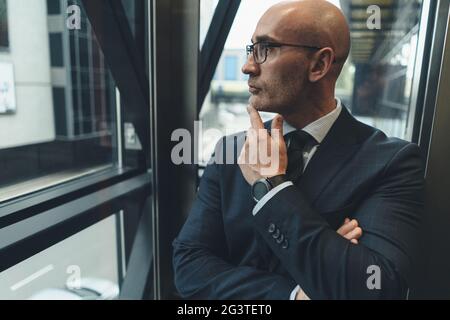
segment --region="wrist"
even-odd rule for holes
[[[273,189],[279,185],[287,181],[285,175],[278,175],[276,176],[268,177],[260,179],[254,182],[252,186],[252,193],[253,199],[257,202],[258,202],[268,193]]]
[[[283,183],[288,181],[288,180],[285,174],[280,174],[282,175],[278,175],[266,178],[269,182],[271,184],[272,188],[274,188]]]

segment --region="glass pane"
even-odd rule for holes
[[[200,48],[202,48],[214,14],[219,1],[220,0],[201,0],[200,5]]]
[[[352,6],[352,0],[341,0],[340,4],[349,22],[351,28],[352,46],[350,57],[337,85],[337,93],[358,119],[385,132],[389,136],[393,136],[405,139],[412,139],[406,135],[407,121],[410,110],[415,110],[410,104],[413,78],[418,39],[420,17],[422,5],[422,0],[412,0],[386,1],[385,5],[379,7],[381,17],[379,29],[375,26],[368,27],[368,17],[376,12],[368,14],[367,9],[374,3],[368,0],[360,1],[360,6]]]
[[[7,8],[7,4],[6,0],[0,0],[0,50],[7,48],[9,44],[8,35],[8,21]]]
[[[225,56],[225,80],[231,80],[235,81],[239,79],[237,79],[238,71],[238,56],[228,55],[229,56]]]
[[[43,251],[0,273],[0,300],[17,299],[58,300],[75,299],[114,299],[118,297],[121,278],[121,271],[122,259],[120,237],[117,226],[118,221],[117,216],[113,215]]]
[[[135,5],[136,7],[136,2],[132,0],[121,0],[122,5],[125,11],[127,19],[129,23],[130,28],[133,35],[135,34],[136,30],[135,26],[136,10]]]
[[[121,0],[122,5],[131,31],[134,42],[139,54],[146,65],[145,71],[148,76],[148,26],[147,22],[148,2],[147,0]]]
[[[47,0],[47,8],[48,14],[61,14],[61,1]]]
[[[69,1],[80,8],[80,15],[66,13],[67,2],[58,0],[8,1],[8,11],[10,50],[0,53],[0,202],[113,166],[117,163],[116,108],[115,84],[88,20],[79,1]],[[79,16],[81,23],[78,30],[76,20]]]
[[[374,3],[369,0],[352,0],[330,1],[342,9],[351,27],[352,51],[337,84],[336,94],[350,111],[360,120],[384,131],[387,135],[407,139],[406,132],[409,112],[415,109],[410,105],[414,68],[417,46],[422,0],[383,1],[381,8],[381,30],[369,30],[367,23],[371,14],[367,13],[367,8]],[[242,0],[240,7],[226,43],[207,97],[202,108],[200,117],[204,131],[200,159],[206,162],[212,153],[215,144],[220,136],[246,130],[250,125],[246,109],[249,96],[246,76],[239,71],[246,61],[245,45],[249,43],[258,21],[264,12],[279,0]],[[264,121],[270,120],[274,115],[261,113]],[[237,59],[236,69],[234,63]],[[205,0],[201,2],[209,3]]]
[[[249,97],[247,82],[248,77],[241,72],[241,68],[245,63],[246,59],[245,46],[249,43],[258,21],[264,12],[271,6],[279,2],[279,0],[242,0],[227,40],[208,94],[202,107],[200,118],[202,122],[203,131],[201,153],[199,157],[201,163],[206,163],[211,155],[218,139],[222,136],[248,129],[250,124],[246,108]],[[210,22],[206,18],[212,19],[215,8],[210,0],[202,0],[201,5],[209,8],[206,14],[201,16],[201,25],[209,27]],[[274,115],[263,113],[261,115],[264,121],[271,119]]]

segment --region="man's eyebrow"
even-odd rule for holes
[[[275,39],[267,35],[263,35],[259,36],[256,36],[254,41],[252,38],[251,42],[253,43],[258,42],[262,42],[266,41],[268,42],[272,41],[276,41]]]

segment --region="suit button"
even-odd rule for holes
[[[268,231],[271,235],[272,234],[275,232],[276,228],[275,223],[274,225],[273,223],[269,225]]]
[[[275,232],[275,233],[272,234],[272,236],[274,239],[278,239],[279,238],[281,233],[279,229],[278,228]]]
[[[285,239],[282,245],[283,250],[284,249],[286,249],[290,246],[289,245],[288,239]]]
[[[282,244],[285,238],[283,234],[281,234],[278,238],[277,240],[276,238],[276,242],[279,244]]]

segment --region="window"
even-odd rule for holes
[[[369,16],[366,9],[373,3],[368,0],[355,1],[349,0],[329,0],[342,9],[351,27],[352,51],[336,86],[336,94],[357,119],[384,131],[388,135],[410,140],[412,138],[408,133],[413,123],[408,122],[410,115],[416,111],[411,99],[413,82],[420,79],[413,79],[419,31],[427,26],[421,26],[420,21],[422,4],[422,0],[408,1],[387,1],[382,10],[381,30],[368,30],[367,23]],[[242,0],[224,48],[223,54],[216,69],[217,76],[213,80],[208,94],[202,107],[200,118],[203,122],[203,129],[207,134],[203,138],[203,153],[199,158],[206,162],[213,150],[215,144],[220,137],[219,132],[223,135],[248,129],[249,123],[246,107],[249,96],[246,75],[238,76],[231,70],[240,70],[241,65],[234,67],[236,63],[245,64],[245,46],[249,43],[259,19],[268,8],[278,2],[278,0]],[[262,113],[263,121],[270,120],[274,115]],[[239,58],[231,60],[231,55]],[[228,80],[227,84],[222,80]]]
[[[246,130],[250,124],[246,110],[246,104],[249,98],[247,82],[247,77],[240,71],[243,63],[246,59],[245,46],[249,43],[258,19],[268,7],[280,1],[277,0],[242,0],[227,40],[213,80],[211,84],[210,91],[201,109],[200,118],[203,128],[202,146],[199,158],[201,163],[206,163],[209,159],[220,136]],[[216,7],[212,5],[212,0],[201,0],[201,6],[205,10],[201,18],[200,24],[204,29],[203,33],[207,34],[207,29]],[[272,116],[268,114],[262,113],[263,120],[269,120]]]
[[[0,51],[4,48],[8,48],[9,46],[8,25],[8,17],[7,4],[6,0],[0,0]]]
[[[148,25],[146,25],[146,16],[148,12],[148,6],[150,2],[146,0],[120,0],[123,7],[134,42],[138,50],[139,58],[145,61],[146,67],[146,73],[148,70]]]
[[[202,0],[200,3],[200,48],[202,48],[204,42],[210,25],[211,21],[212,20],[219,1],[220,0]]]
[[[415,111],[415,106],[411,105],[412,82],[419,79],[413,79],[415,62],[417,53],[418,35],[421,27],[420,20],[422,4],[421,0],[414,1],[399,1],[384,8],[382,12],[381,29],[368,30],[366,21],[368,16],[367,12],[363,14],[371,3],[364,1],[367,6],[362,8],[348,6],[350,1],[341,1],[343,8],[351,8],[344,10],[351,26],[352,48],[348,62],[337,85],[337,95],[341,97],[346,105],[358,119],[382,130],[388,135],[410,140],[406,129],[413,124],[408,122],[409,113]],[[403,10],[398,10],[399,6]]]
[[[140,219],[151,219],[150,200],[150,129],[148,124],[151,95],[143,61],[138,61],[131,54],[146,46],[142,37],[133,38],[127,27],[117,21],[116,16],[125,16],[124,7],[107,1],[55,0],[34,0],[24,5],[24,1],[8,1],[9,23],[11,50],[0,51],[0,299],[37,298],[63,299],[72,292],[62,292],[68,281],[81,281],[77,294],[91,298],[94,289],[107,284],[111,299],[119,294],[118,288],[123,285],[120,294],[131,296],[137,291],[140,296],[151,297],[151,292],[138,289],[150,280],[152,245],[134,246],[137,230],[148,239],[152,237],[151,230],[143,229]],[[71,29],[66,24],[68,5],[76,5],[80,8],[81,29]],[[129,264],[146,254],[149,256],[142,272],[127,278],[125,272]],[[152,24],[148,22],[148,12],[135,7],[145,21],[134,21],[135,34],[143,35]],[[108,28],[102,28],[102,23],[108,23]],[[144,0],[132,0],[143,4]]]
[[[62,34],[60,33],[52,33],[49,35],[50,39],[50,47],[51,61],[51,65],[54,67],[63,67],[64,65],[63,52],[63,43]]]
[[[238,64],[237,66],[238,61],[237,57],[233,56],[226,56],[225,59],[225,80],[237,80],[237,74]]]
[[[117,148],[116,95],[116,87],[99,46],[92,28],[82,10],[82,30],[69,30],[66,26],[66,9],[59,6],[66,1],[54,0],[39,0],[24,6],[19,1],[9,1],[9,13],[16,15],[9,18],[11,30],[15,30],[10,36],[15,45],[14,50],[0,55],[0,69],[10,71],[0,73],[0,113],[6,113],[0,119],[0,202],[14,198],[115,166],[118,160]],[[1,17],[4,16],[5,1],[0,1]],[[72,2],[81,6],[80,2]]]
[[[41,252],[0,273],[0,296],[1,300],[20,299],[45,299],[75,299],[80,296],[85,297],[95,297],[93,289],[102,290],[110,299],[118,297],[121,278],[120,270],[123,263],[121,235],[117,233],[119,220],[117,215],[112,215]],[[103,236],[98,237],[99,233]]]
[[[145,5],[143,0],[133,0],[131,1],[127,0],[121,0],[122,5],[125,11],[127,19],[129,23],[130,29],[134,38],[138,37],[138,34],[140,19],[142,19],[144,12]]]
[[[51,15],[57,15],[61,14],[61,2],[59,1],[51,0],[47,0],[47,6],[48,14]]]

